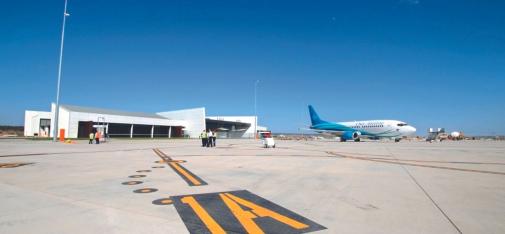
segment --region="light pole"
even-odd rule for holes
[[[60,51],[59,61],[58,72],[57,88],[56,103],[55,114],[53,132],[53,141],[57,141],[58,126],[59,108],[60,85],[61,77],[62,60],[63,56],[64,36],[65,31],[65,27],[66,17],[70,15],[67,12],[67,0],[65,0],[62,30],[61,38]]]
[[[254,134],[254,138],[257,139],[257,86],[259,82],[259,80],[256,80],[254,88],[254,113],[255,117]]]

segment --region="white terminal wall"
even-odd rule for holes
[[[206,129],[205,114],[205,108],[198,108],[161,112],[157,113],[161,118],[156,118],[122,115],[95,113],[72,111],[67,110],[64,105],[60,105],[58,129],[65,129],[65,138],[76,138],[78,134],[79,121],[91,121],[98,122],[98,118],[104,118],[100,120],[106,123],[136,124],[164,126],[183,126],[185,134],[192,138],[198,138],[201,132]],[[39,132],[40,118],[51,119],[51,128],[50,135],[52,138],[52,130],[54,123],[55,103],[51,104],[51,112],[39,111],[25,111],[25,136],[31,136]],[[250,127],[245,132],[243,137],[254,137],[254,132],[255,116],[212,116],[207,118],[218,120],[249,123]],[[257,130],[266,130],[266,127],[257,126]]]
[[[57,136],[59,137],[60,133],[59,129],[65,129],[65,138],[69,137],[69,125],[70,125],[69,121],[70,117],[70,113],[60,105],[59,112]],[[55,114],[56,106],[53,102],[51,105],[51,128],[50,137],[53,137],[53,133],[55,124]],[[77,137],[77,133],[76,136],[74,137]]]
[[[183,119],[186,123],[184,128],[185,134],[192,138],[198,138],[201,132],[206,129],[205,118],[205,108],[201,107],[202,108],[197,108],[180,110],[163,112],[156,113],[168,119]]]
[[[58,129],[64,129],[65,129],[65,138],[78,138],[78,127],[80,121],[89,121],[98,122],[99,117],[106,123],[136,124],[141,125],[172,126],[184,126],[188,125],[187,121],[176,119],[168,119],[161,116],[159,118],[155,118],[132,116],[95,113],[88,113],[72,111],[67,110],[64,105],[61,105],[59,110]],[[53,103],[51,108],[51,112],[33,111],[25,111],[25,136],[33,136],[36,132],[37,134],[40,127],[40,118],[51,119],[51,129],[50,136],[53,137],[53,131],[55,111],[55,104]],[[59,130],[57,132],[59,138]]]
[[[32,136],[36,133],[40,135],[40,119],[51,119],[52,117],[51,112],[43,111],[36,111],[27,110],[25,113],[24,132],[24,136]]]

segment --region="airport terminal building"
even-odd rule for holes
[[[255,126],[257,118],[256,116],[206,116],[205,108],[198,108],[152,113],[147,113],[129,112],[97,108],[86,107],[67,105],[60,105],[58,123],[58,137],[62,132],[66,138],[88,138],[89,133],[96,131],[98,129],[112,138],[117,137],[123,137],[166,138],[179,137],[198,138],[203,130],[209,129],[213,131],[217,131],[219,138],[253,138],[255,134],[254,129],[258,131],[266,130],[266,127]],[[53,103],[50,111],[37,111],[25,110],[24,136],[53,137],[52,125],[54,127],[55,104]]]

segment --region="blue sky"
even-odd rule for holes
[[[505,1],[433,1],[411,0],[371,1],[226,1],[96,1],[70,0],[68,10],[71,15],[67,20],[62,83],[61,103],[144,112],[153,112],[205,106],[209,115],[250,115],[254,113],[254,82],[259,79],[258,102],[259,122],[277,132],[297,132],[299,128],[309,124],[306,104],[313,104],[323,119],[338,121],[368,119],[397,119],[406,121],[418,128],[418,133],[425,134],[427,127],[445,127],[449,130],[461,130],[469,134],[505,134]],[[0,77],[2,82],[0,124],[23,125],[24,109],[49,110],[50,102],[54,102],[63,1],[9,1],[2,3],[0,13]]]

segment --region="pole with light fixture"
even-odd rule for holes
[[[67,0],[65,0],[63,19],[62,31],[61,36],[60,52],[59,59],[58,73],[57,88],[56,101],[55,114],[54,120],[53,135],[53,141],[57,142],[58,134],[58,127],[59,107],[60,86],[61,80],[62,61],[63,55],[64,39],[65,31],[65,27],[66,19],[70,14],[67,13]]]
[[[255,119],[254,130],[254,138],[257,139],[257,123],[258,125],[257,116],[257,86],[259,82],[259,80],[256,80],[254,88],[254,115]]]

